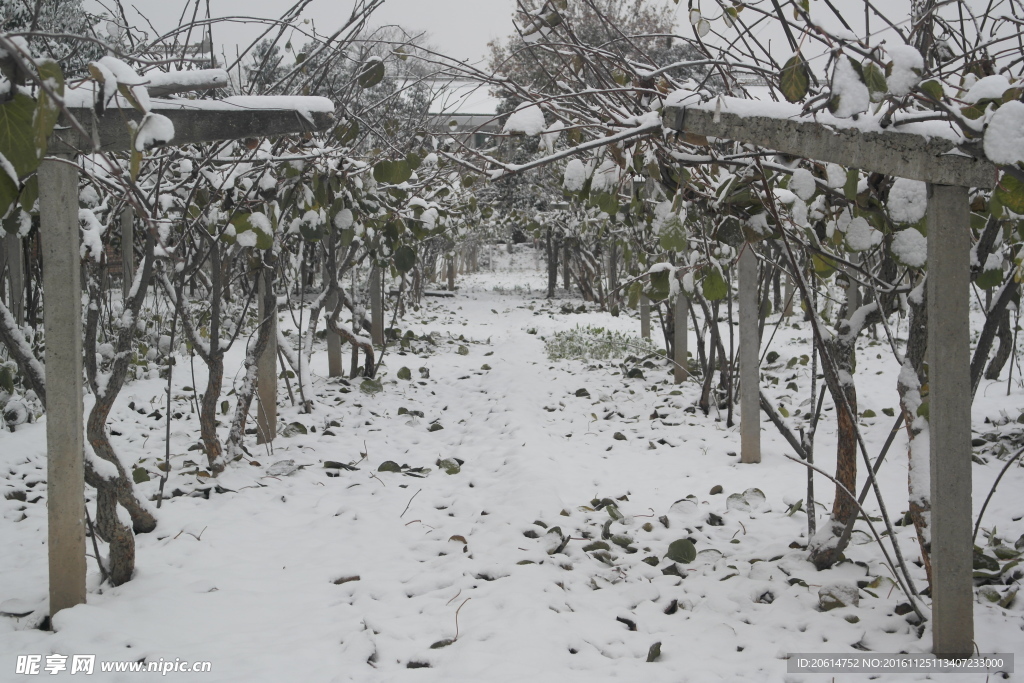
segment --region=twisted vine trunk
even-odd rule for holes
[[[135,324],[152,277],[154,257],[154,236],[148,232],[145,263],[125,301],[125,306],[131,317],[124,322],[116,338],[114,359],[108,373],[101,381],[96,363],[96,347],[99,319],[103,294],[96,269],[91,274],[89,285],[90,304],[86,318],[85,351],[86,369],[95,400],[86,422],[86,437],[96,457],[112,465],[116,472],[113,477],[98,472],[90,458],[85,460],[85,481],[97,490],[96,532],[109,544],[108,576],[113,585],[119,585],[131,580],[135,563],[135,547],[134,534],[152,531],[158,523],[147,505],[135,495],[133,484],[110,441],[106,427],[109,414],[126,380],[131,355],[130,351],[135,335]],[[128,512],[132,522],[131,528],[121,522],[116,510],[119,503]]]
[[[273,286],[274,274],[272,265],[265,265],[262,271],[257,274],[257,278],[265,278],[265,285],[262,310],[269,312],[260,322],[256,339],[247,351],[243,368],[244,374],[239,389],[236,393],[236,406],[229,432],[226,448],[228,458],[233,459],[245,452],[244,444],[245,426],[257,386],[258,362],[270,342],[273,326],[271,316],[277,316],[276,297]],[[259,291],[254,281],[252,290]]]

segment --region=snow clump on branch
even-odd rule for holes
[[[919,51],[910,45],[886,45],[887,52],[892,60],[892,68],[887,80],[888,91],[898,97],[909,95],[920,81],[924,68],[924,61]]]
[[[546,126],[543,111],[536,105],[522,105],[509,116],[503,128],[503,133],[521,133],[530,136],[538,135],[544,131]]]

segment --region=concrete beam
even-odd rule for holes
[[[996,167],[988,161],[965,154],[950,140],[894,130],[861,130],[855,122],[822,115],[816,119],[798,118],[801,107],[767,102],[757,108],[770,115],[751,115],[751,100],[722,97],[703,104],[665,107],[663,124],[670,129],[702,136],[743,141],[783,153],[901,177],[940,184],[984,188],[994,188],[998,175]]]
[[[174,139],[158,146],[173,146],[196,143],[323,131],[333,125],[333,115],[325,112],[310,112],[310,118],[296,110],[230,108],[226,109],[214,109],[154,108],[154,112],[167,117],[173,122],[175,132]],[[91,108],[72,108],[70,113],[99,140],[99,152],[129,151],[131,138],[128,122],[140,123],[143,114],[133,109],[109,109],[101,116],[96,116]],[[93,139],[83,136],[75,129],[69,127],[66,118],[62,116],[50,140],[49,154],[67,154],[90,153],[93,149]]]

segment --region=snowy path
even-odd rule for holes
[[[138,537],[138,576],[123,587],[97,589],[99,576],[91,563],[89,604],[59,614],[56,634],[32,628],[38,616],[0,621],[0,680],[13,669],[16,654],[97,654],[100,661],[211,661],[211,674],[170,674],[173,680],[232,681],[742,681],[815,681],[819,676],[786,676],[786,652],[848,652],[853,644],[879,652],[920,651],[928,645],[894,608],[903,598],[885,584],[856,608],[817,612],[817,588],[835,582],[870,581],[884,573],[870,544],[851,548],[852,562],[818,574],[789,543],[802,540],[806,517],[786,514],[787,504],[802,497],[803,472],[780,459],[778,438],[766,431],[765,465],[737,466],[737,432],[711,417],[688,413],[698,387],[663,384],[664,368],[650,369],[646,379],[624,379],[614,363],[549,362],[541,338],[557,330],[589,324],[636,332],[636,320],[591,313],[565,315],[532,294],[493,291],[503,275],[473,275],[456,299],[434,302],[401,324],[441,342],[428,354],[387,352],[384,391],[369,395],[339,383],[318,380],[323,399],[312,417],[283,408],[283,425],[301,421],[309,433],[280,437],[273,452],[253,451],[259,466],[236,463],[217,482],[226,492],[173,498],[161,508],[157,532]],[[38,609],[45,608],[45,510],[42,505],[5,503],[2,601],[15,597]],[[1011,618],[991,609],[978,617],[984,651],[1019,650],[1019,608]],[[591,500],[613,498],[626,517],[610,526],[611,533],[629,540],[633,555],[611,542],[607,563],[583,547],[601,538],[608,510],[592,510]],[[37,424],[4,441],[25,454],[13,471],[37,478],[42,454]],[[679,575],[663,574],[668,543],[690,537],[702,554]],[[184,424],[169,489],[194,490],[202,481],[184,474],[189,430]],[[727,502],[727,496],[757,486],[766,496],[747,509]],[[377,470],[388,461],[432,471],[424,478]],[[267,477],[267,467],[287,458],[304,467],[287,476]],[[541,273],[514,273],[505,282],[539,287]],[[451,475],[436,466],[440,459],[461,459],[460,471]],[[133,395],[159,394],[159,383],[134,385]],[[96,674],[96,681],[132,681],[133,674]],[[322,466],[328,460],[354,464],[358,470],[330,470]],[[314,358],[314,375],[327,375],[322,352]],[[653,644],[662,643],[659,661],[645,662]],[[126,458],[146,454],[141,437]],[[914,553],[909,534],[900,530],[905,552]],[[395,379],[403,365],[414,379]],[[885,437],[881,421],[871,443]],[[115,418],[135,416],[124,407]],[[718,483],[724,495],[708,493]]]

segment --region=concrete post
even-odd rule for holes
[[[563,253],[562,258],[563,280],[563,285],[568,294],[571,287],[570,266],[569,260],[570,256],[570,249],[568,239],[563,239]]]
[[[759,371],[758,299],[757,292],[758,263],[751,244],[747,243],[742,246],[738,266],[739,343],[741,463],[761,463],[760,440]]]
[[[262,273],[258,276],[258,316],[261,321],[269,317],[272,327],[269,341],[257,363],[257,385],[258,399],[257,422],[257,444],[269,443],[276,438],[278,373],[277,359],[278,351],[277,308],[275,304],[272,310],[267,311],[264,305],[268,282],[268,276]]]
[[[794,312],[795,284],[793,275],[788,272],[784,273],[784,292],[783,313],[784,317],[788,318],[793,316]]]
[[[328,327],[326,334],[327,340],[328,363],[329,367],[329,377],[342,377],[344,373],[341,352],[341,338]],[[333,313],[338,301],[337,293],[327,296],[326,303],[326,317],[329,318]]]
[[[7,262],[10,297],[9,309],[19,325],[24,325],[25,282],[24,277],[24,257],[21,237],[16,234],[9,233],[4,236],[4,250]]]
[[[675,362],[673,374],[675,384],[683,383],[689,376],[688,365],[688,323],[689,303],[687,295],[681,290],[677,296],[675,301],[673,314],[674,326],[674,358]]]
[[[650,300],[645,296],[641,294],[639,306],[641,327],[641,336],[645,339],[651,339],[650,322]]]
[[[135,269],[134,252],[134,225],[135,215],[134,208],[129,204],[123,208],[120,218],[121,222],[122,265],[123,277],[123,296],[127,296],[134,280]]]
[[[370,275],[371,328],[371,333],[372,343],[377,346],[384,346],[384,314],[382,296],[382,283],[380,270],[377,266],[373,266]]]
[[[617,266],[619,258],[618,251],[619,251],[617,240],[612,240],[609,250],[608,263],[608,291],[609,307],[617,300],[616,291],[618,284],[617,280],[618,272]],[[644,337],[649,338],[649,333]]]
[[[43,257],[43,285],[46,296],[43,314],[47,340],[45,363],[47,379],[47,496],[50,614],[86,602],[86,555],[84,512],[83,422],[84,418],[82,351],[78,168],[67,160],[45,158],[39,168],[41,237]]]
[[[928,309],[929,412],[933,653],[949,656],[968,656],[974,650],[973,591],[971,412],[969,326],[969,269],[971,244],[967,188],[928,184],[928,255],[927,303]]]

